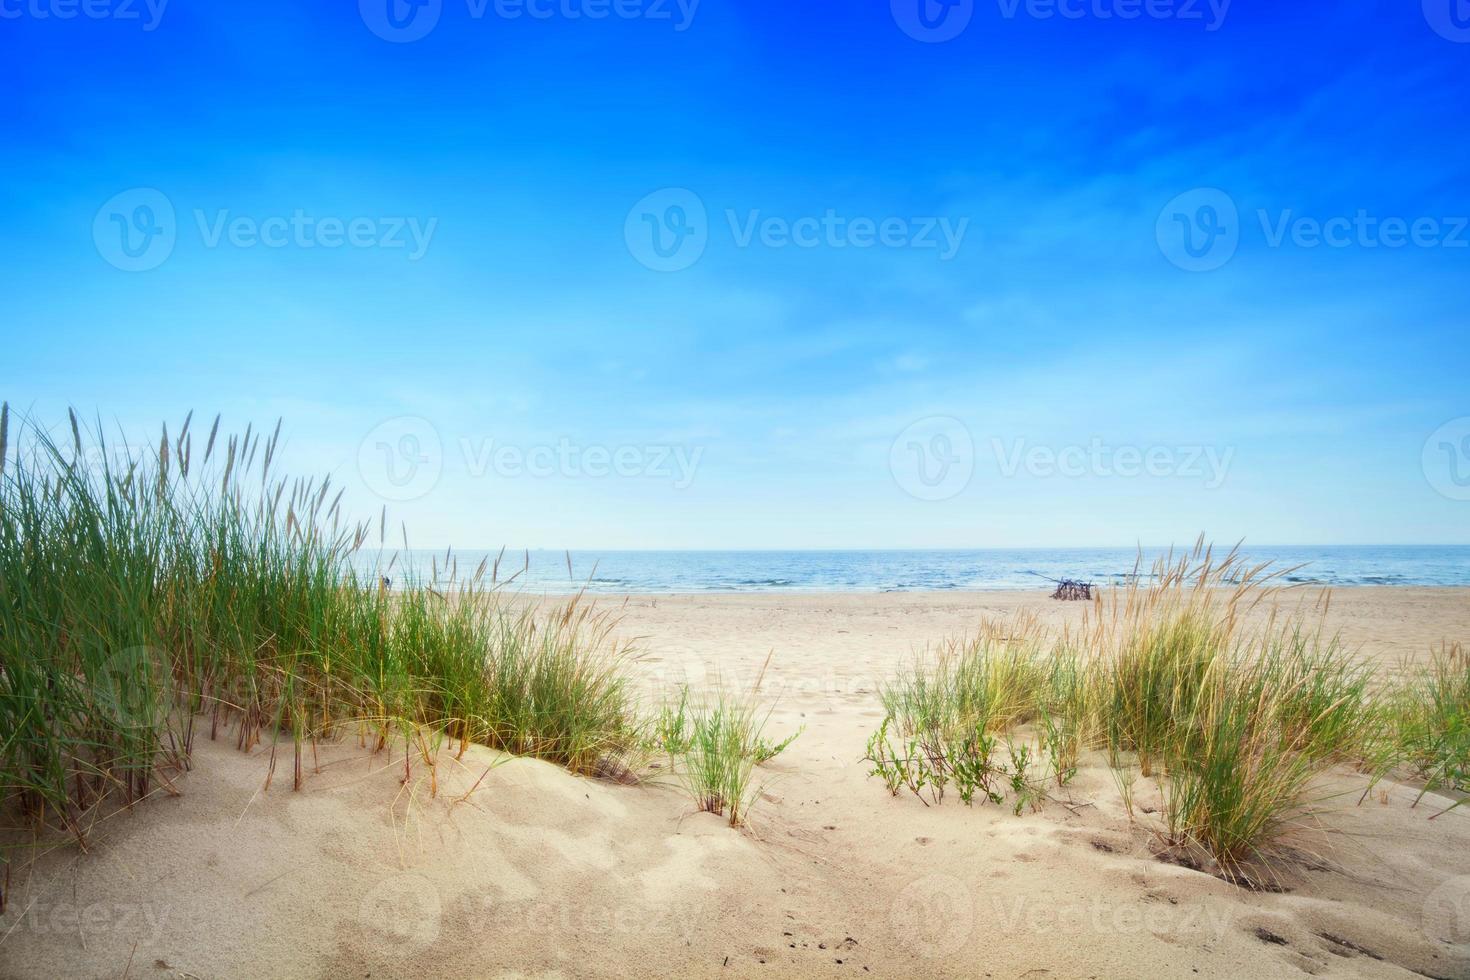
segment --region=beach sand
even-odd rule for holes
[[[859,760],[881,717],[874,684],[927,645],[1026,607],[1054,626],[1080,621],[1085,604],[1050,602],[1041,592],[599,597],[598,607],[620,609],[620,635],[637,640],[639,681],[650,691],[680,681],[751,686],[769,657],[760,692],[773,706],[768,735],[804,730],[790,749],[762,769],[764,789],[747,831],[693,810],[678,786],[663,781],[630,786],[574,777],[551,765],[472,748],[461,760],[442,753],[433,771],[419,758],[405,784],[403,748],[373,756],[353,743],[323,747],[302,792],[291,792],[289,749],[265,792],[268,752],[237,753],[232,739],[202,743],[176,797],[160,797],[95,827],[89,853],[58,845],[13,868],[9,909],[0,920],[0,977],[782,976],[1131,977],[1470,977],[1470,806],[1442,814],[1447,800],[1388,783],[1357,806],[1365,781],[1345,772],[1323,784],[1323,816],[1290,838],[1296,860],[1280,866],[1281,892],[1254,892],[1155,857],[1148,812],[1130,824],[1112,778],[1095,757],[1039,814],[891,796]],[[1357,588],[1334,592],[1329,621],[1366,655],[1390,665],[1424,655],[1442,639],[1470,639],[1470,589]],[[1156,809],[1158,793],[1140,783],[1138,805]]]

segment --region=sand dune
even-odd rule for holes
[[[1470,808],[1429,819],[1449,802],[1394,784],[1356,806],[1363,781],[1346,773],[1324,785],[1321,824],[1293,836],[1298,860],[1281,869],[1283,892],[1257,893],[1155,858],[1146,823],[1129,823],[1109,774],[1094,761],[1038,815],[890,797],[859,760],[879,714],[873,683],[922,645],[1026,605],[1058,625],[1082,611],[1032,594],[631,597],[623,610],[622,634],[640,638],[640,682],[751,683],[771,653],[762,690],[776,704],[769,730],[779,736],[804,726],[802,737],[772,764],[749,831],[692,810],[676,785],[626,786],[574,777],[551,765],[472,748],[461,760],[440,756],[434,773],[419,759],[405,784],[402,753],[371,755],[351,743],[322,748],[318,770],[299,793],[282,780],[263,793],[267,753],[241,754],[225,742],[203,744],[178,797],[156,799],[99,827],[88,855],[66,845],[37,851],[33,865],[16,867],[10,907],[0,922],[0,976],[158,977],[808,975],[1056,977],[1413,976],[1470,978]],[[1368,655],[1390,661],[1421,655],[1437,640],[1470,634],[1470,590],[1356,589],[1335,595],[1331,620]]]

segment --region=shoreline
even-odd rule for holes
[[[1089,600],[1051,600],[1047,589],[987,586],[946,589],[835,589],[822,588],[804,589],[782,588],[759,589],[657,590],[638,591],[622,590],[539,590],[534,594],[547,598],[572,598],[576,596],[628,598],[651,597],[697,598],[711,596],[764,596],[787,597],[818,596],[855,596],[912,595],[922,597],[937,597],[959,595],[1015,595],[1060,602],[1085,602]],[[1283,591],[1360,591],[1387,590],[1398,591],[1461,592],[1470,597],[1470,585],[1406,584],[1335,584],[1312,582],[1292,582],[1273,587]],[[1127,588],[1125,586],[1095,585],[1094,590],[1099,593]],[[533,594],[529,590],[519,593],[515,590],[507,590],[508,594]],[[403,591],[395,587],[390,591]]]
[[[772,551],[684,550],[650,551],[506,552],[469,549],[438,551],[415,549],[356,555],[353,565],[369,577],[392,562],[398,575],[421,581],[454,565],[463,574],[484,563],[512,587],[550,594],[568,594],[583,590],[611,593],[680,594],[760,592],[1017,591],[1051,590],[1059,580],[1086,582],[1105,588],[1149,583],[1158,560],[1177,561],[1193,553],[1191,549],[1052,549]],[[1470,546],[1342,546],[1330,548],[1260,546],[1238,550],[1214,549],[1214,561],[1234,553],[1239,572],[1254,568],[1284,584],[1342,588],[1368,586],[1470,587]]]

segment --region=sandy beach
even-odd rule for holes
[[[736,976],[1231,977],[1237,976],[1470,977],[1470,811],[1432,794],[1414,806],[1416,787],[1384,783],[1358,805],[1366,781],[1344,769],[1320,786],[1320,816],[1292,836],[1277,892],[1252,891],[1156,857],[1149,823],[1159,792],[1141,780],[1137,820],[1130,823],[1109,772],[1094,758],[1036,814],[890,796],[862,762],[865,742],[883,716],[874,693],[877,681],[930,644],[1027,609],[1054,627],[1079,623],[1087,604],[1051,602],[1040,592],[598,597],[598,607],[619,609],[619,635],[636,643],[636,674],[649,695],[672,683],[754,685],[771,709],[768,734],[801,736],[761,771],[764,784],[747,830],[692,809],[687,795],[658,776],[637,786],[576,777],[553,765],[472,747],[460,760],[442,752],[433,769],[416,759],[405,783],[403,749],[373,755],[352,742],[323,747],[301,792],[280,776],[263,792],[269,752],[238,753],[231,738],[201,744],[176,796],[159,796],[94,828],[89,854],[67,844],[37,849],[34,863],[13,867],[9,908],[0,921],[0,977],[50,977]],[[1334,592],[1327,622],[1363,653],[1388,667],[1470,634],[1470,589],[1360,588]]]

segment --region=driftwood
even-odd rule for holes
[[[1095,586],[1091,583],[1068,579],[1063,579],[1056,582],[1056,589],[1049,597],[1060,600],[1090,600]]]

